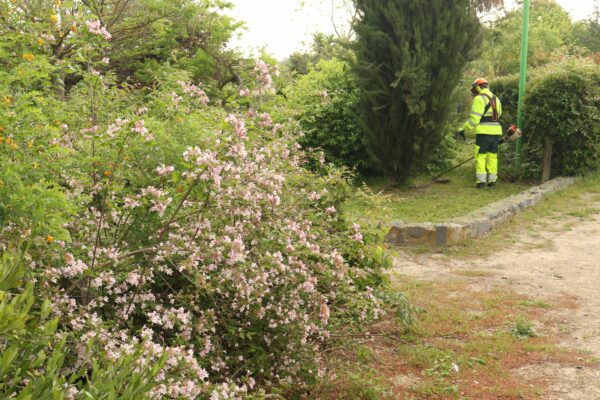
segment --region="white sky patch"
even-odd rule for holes
[[[556,2],[568,12],[569,12],[575,22],[590,17],[594,9],[594,0],[555,0]],[[507,4],[514,4],[517,3],[513,0],[508,0]]]
[[[245,21],[248,29],[241,38],[232,40],[231,46],[240,49],[247,54],[257,54],[260,47],[266,47],[268,53],[272,54],[277,58],[281,60],[296,51],[306,49],[312,41],[312,34],[317,32],[334,33],[334,29],[331,20],[332,15],[331,0],[315,1],[307,1],[305,6],[301,6],[302,1],[294,0],[231,0],[235,7],[230,14],[237,19]],[[348,18],[337,7],[334,14],[338,21]]]
[[[230,0],[235,5],[230,14],[235,18],[246,22],[248,30],[242,33],[242,37],[232,40],[231,47],[240,49],[247,55],[258,55],[260,47],[265,47],[268,53],[274,55],[277,59],[282,60],[294,52],[307,49],[311,42],[312,34],[317,32],[334,33],[332,19],[332,9],[331,0],[307,0],[305,6],[300,6],[304,1],[294,0]],[[556,0],[562,7],[570,13],[574,20],[586,19],[591,15],[594,9],[594,0]],[[338,6],[333,13],[338,25],[349,18],[343,7],[339,7],[341,0],[333,0]],[[515,4],[515,0],[508,0],[507,5]]]

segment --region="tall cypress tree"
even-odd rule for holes
[[[355,71],[359,79],[360,95],[360,114],[367,148],[381,166],[386,175],[396,183],[402,183],[427,162],[433,151],[443,138],[443,129],[451,107],[451,96],[460,79],[462,70],[477,42],[480,27],[473,0],[354,0],[360,16],[354,26],[357,37],[355,44],[356,56]]]

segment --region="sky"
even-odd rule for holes
[[[281,61],[295,51],[306,49],[311,41],[312,33],[318,32],[329,33],[334,33],[332,21],[332,4],[330,0],[230,0],[234,5],[234,9],[229,13],[239,20],[245,21],[248,29],[241,38],[235,40],[231,43],[232,47],[240,49],[248,55],[257,55],[260,48],[265,47],[268,53],[273,55]],[[594,0],[556,0],[561,6],[571,14],[574,20],[586,19],[593,12]],[[332,0],[335,4],[333,13],[338,29],[344,29],[344,22],[347,18],[347,11],[342,5],[344,0]],[[507,5],[515,2],[508,0]]]

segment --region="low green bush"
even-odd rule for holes
[[[529,133],[527,158],[541,164],[543,157],[543,145],[545,138],[550,138],[553,144],[552,171],[554,175],[580,175],[596,169],[600,166],[600,68],[590,65],[551,73],[539,81],[532,89],[527,98],[526,128]]]
[[[335,60],[320,61],[315,68],[306,75],[300,78],[296,84],[287,90],[287,94],[293,107],[299,111],[298,120],[304,134],[300,139],[300,144],[306,148],[318,148],[324,151],[327,161],[342,166],[355,170],[363,175],[372,175],[379,172],[377,164],[368,153],[363,143],[363,132],[359,125],[357,109],[358,105],[358,90],[354,75],[344,61]]]
[[[524,108],[524,133],[522,157],[522,166],[520,170],[514,169],[514,143],[504,150],[503,165],[511,178],[539,179],[541,175],[545,138],[549,138],[553,141],[552,175],[581,175],[600,167],[600,69],[598,65],[579,62],[579,65],[566,63],[532,71],[529,78]],[[506,124],[516,122],[519,76],[509,76],[493,81],[493,88],[503,102],[505,113],[502,121]]]

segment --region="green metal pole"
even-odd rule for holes
[[[521,46],[520,78],[519,87],[518,107],[517,116],[517,127],[523,131],[524,120],[523,122],[523,106],[526,86],[527,70],[528,40],[529,20],[530,0],[524,0],[523,9],[522,37]],[[516,156],[515,160],[517,168],[520,168],[522,147],[522,138],[518,138],[516,144]]]

